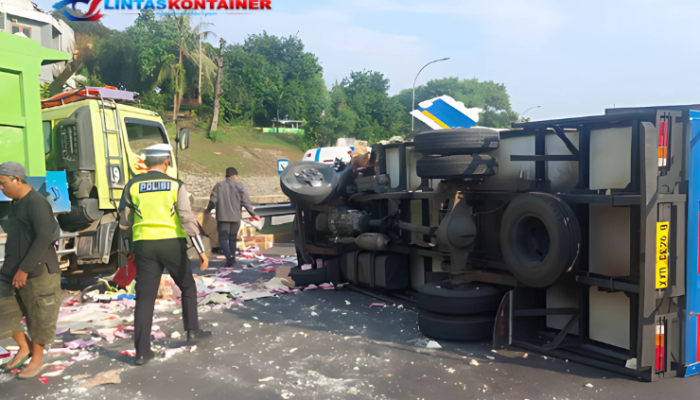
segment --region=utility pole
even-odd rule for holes
[[[200,31],[199,36],[199,58],[198,87],[198,104],[202,105],[201,104],[201,90],[202,68],[202,46],[201,48],[202,42],[202,34]]]
[[[437,59],[439,60],[434,60],[424,65],[419,71],[414,79],[413,88],[412,112],[413,111],[415,110],[415,85],[418,77],[422,71],[424,69],[429,65],[433,63],[449,60],[450,59],[448,56],[447,58]],[[411,131],[415,130],[414,129],[414,124],[415,116],[414,118],[412,114],[411,119]]]
[[[211,132],[217,131],[218,127],[219,105],[219,101],[221,90],[221,85],[223,69],[223,57],[225,42],[222,37],[220,40],[220,52],[218,60],[217,78],[215,90],[214,105],[213,114],[210,128],[207,136],[211,139]]]

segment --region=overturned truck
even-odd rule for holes
[[[434,130],[416,135],[412,142],[373,146],[370,163],[363,167],[338,169],[311,161],[290,164],[281,175],[281,188],[295,205],[295,238],[300,264],[311,264],[313,269],[291,271],[296,282],[303,284],[323,281],[346,282],[386,292],[415,292],[420,330],[427,336],[444,340],[492,340],[494,349],[513,347],[563,358],[652,381],[673,376],[690,376],[700,372],[698,229],[700,211],[700,105],[605,110],[605,115],[514,124],[507,130],[480,128]]]

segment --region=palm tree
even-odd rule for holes
[[[177,59],[171,54],[163,60],[158,82],[161,83],[166,79],[172,79],[174,84],[175,89],[173,109],[173,122],[176,121],[182,99],[184,94],[189,85],[187,81],[183,62],[185,58],[197,63],[204,70],[206,78],[210,81],[215,68],[214,64],[207,56],[202,54],[201,47],[199,50],[199,60],[196,59],[191,49],[195,48],[195,44],[202,35],[208,36],[213,33],[207,32],[203,32],[202,29],[207,24],[201,23],[194,28],[191,25],[191,18],[189,14],[181,14],[177,15],[174,13],[165,16],[167,22],[175,29],[176,37]]]
[[[213,24],[208,22],[201,21],[193,30],[198,37],[199,47],[198,46],[199,59],[198,68],[199,66],[198,84],[198,88],[197,92],[198,98],[198,104],[201,104],[201,87],[202,79],[203,59],[211,61],[203,52],[202,45],[202,40],[206,40],[210,36],[216,37],[216,34],[211,31],[203,31],[204,27],[213,26]],[[212,62],[204,67],[207,71],[206,77],[208,81],[211,81],[210,77],[214,72],[211,67],[216,67]]]

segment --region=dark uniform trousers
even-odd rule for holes
[[[167,269],[174,281],[182,292],[182,311],[185,330],[198,330],[197,296],[196,283],[193,277],[189,258],[187,256],[187,247],[185,238],[178,239],[146,240],[134,241],[134,247],[136,274],[136,291],[135,326],[135,348],[138,355],[147,355],[150,351],[151,333],[155,302],[164,269]]]

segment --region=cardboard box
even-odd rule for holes
[[[256,235],[255,238],[256,243],[274,243],[274,235]]]

